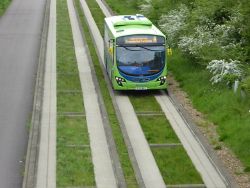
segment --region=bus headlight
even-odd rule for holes
[[[122,82],[126,82],[127,81],[123,78],[114,76],[116,77],[115,78],[116,81],[119,86],[123,86]]]
[[[158,78],[157,81],[160,81],[160,85],[163,85],[166,81],[167,76],[166,78],[166,76],[162,76]]]

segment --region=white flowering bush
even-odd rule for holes
[[[242,57],[242,42],[236,37],[239,32],[235,26],[228,24],[224,24],[222,25],[215,25],[212,28],[206,25],[198,25],[194,30],[193,34],[186,36],[181,36],[178,42],[178,47],[183,51],[198,59],[201,59],[205,63],[210,62],[213,58],[224,59],[228,59],[236,57],[238,58]]]
[[[232,25],[228,25],[222,24],[224,25],[215,25],[213,33],[214,33],[214,37],[219,38],[222,45],[226,45],[232,41],[233,41],[233,38],[230,37],[230,31],[231,33],[233,29],[234,31],[234,27]]]
[[[189,15],[189,11],[187,7],[185,5],[181,4],[179,7],[179,9],[170,11],[168,14],[164,15],[161,16],[158,23],[163,32],[167,35],[168,39],[168,41],[173,42],[176,37],[179,33],[185,26],[186,25],[185,21],[188,15]]]
[[[205,47],[209,48],[211,46],[217,43],[217,39],[213,37],[213,35],[209,30],[207,26],[197,26],[193,35],[180,37],[180,39],[178,43],[178,47],[183,51],[188,53],[195,57],[199,57],[202,55],[201,52],[202,48]]]
[[[226,81],[226,84],[230,86],[236,81],[237,81],[241,80],[243,72],[242,71],[240,68],[240,61],[230,59],[228,63],[225,59],[221,60],[213,60],[208,64],[207,68],[213,75],[211,79],[210,80],[212,83],[213,84],[219,83],[223,81]]]
[[[219,24],[215,25],[213,29],[213,34],[219,41],[222,47],[227,48],[228,44],[231,48],[233,43],[235,45],[243,43],[242,42],[241,39],[238,38],[240,35],[242,31],[242,26],[241,28],[239,24],[242,23],[242,19],[243,19],[241,14],[237,12],[234,12],[232,16],[230,16],[230,20],[221,25]]]
[[[142,13],[144,15],[149,15],[153,8],[151,0],[144,0],[144,3],[140,5],[139,4],[140,13]]]
[[[166,33],[169,41],[177,45],[179,49],[187,54],[196,60],[196,62],[207,65],[207,63],[214,59],[232,59],[236,57],[243,61],[243,54],[242,45],[243,43],[240,35],[242,28],[239,24],[242,23],[242,15],[237,12],[232,13],[227,19],[221,22],[217,22],[211,18],[201,15],[197,24],[191,23],[191,25],[187,24],[190,18],[192,20],[192,14],[185,5],[181,5],[178,9],[170,11],[168,15],[162,15],[158,23],[162,30]]]
[[[158,20],[157,24],[166,35],[167,37],[167,45],[171,45],[173,47],[178,47],[182,53],[181,55],[185,55],[190,61],[207,66],[207,69],[213,73],[211,80],[213,84],[221,82],[228,84],[230,87],[234,83],[238,83],[239,87],[243,81],[245,76],[249,74],[246,70],[249,60],[249,41],[250,35],[249,29],[246,30],[248,22],[246,21],[246,17],[239,7],[237,3],[233,6],[229,6],[227,1],[214,0],[210,1],[203,0],[197,1],[175,1],[175,4],[171,1],[153,0],[139,0],[139,3],[144,3],[139,6],[142,13],[147,15],[153,21]]]

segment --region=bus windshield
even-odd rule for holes
[[[165,46],[147,46],[143,45],[129,46],[125,45],[127,46],[117,46],[116,56],[118,69],[122,72],[128,75],[137,76],[143,76],[152,75],[158,73],[164,68],[165,64]]]

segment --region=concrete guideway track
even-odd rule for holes
[[[80,78],[81,85],[83,94],[84,108],[85,106],[87,125],[89,134],[91,150],[92,158],[94,169],[96,185],[99,188],[113,188],[118,187],[117,184],[114,171],[112,166],[112,162],[108,146],[107,139],[105,135],[104,124],[103,124],[101,111],[98,100],[98,97],[96,93],[95,85],[93,80],[90,66],[90,62],[88,61],[87,50],[86,50],[78,23],[76,14],[72,0],[67,0],[68,7],[73,36],[74,43],[76,56]]]
[[[144,187],[156,187],[158,188],[165,187],[165,184],[159,170],[148,144],[146,140],[138,120],[135,112],[127,96],[123,95],[116,94],[115,95],[115,100],[117,105],[123,122],[125,126],[126,131],[131,144],[136,161],[139,168],[140,173],[143,183],[142,183]],[[95,46],[97,47],[98,53],[103,65],[103,40],[87,5],[85,1],[80,0],[83,10],[85,16],[91,31],[95,40]]]
[[[186,123],[177,111],[167,95],[165,94],[161,94],[163,95],[157,95],[155,96],[157,100],[169,121],[174,130],[184,147],[198,171],[199,171],[206,186],[206,187],[215,188],[220,188],[227,187],[227,184],[225,184],[225,180],[223,176],[220,173],[213,162],[207,156],[198,140],[196,139],[195,135],[191,132]]]
[[[35,77],[37,70],[38,58],[40,47],[42,24],[46,0],[12,0],[12,2],[4,15],[0,17],[0,188],[14,188],[22,186],[22,173],[24,169],[24,162],[27,146],[29,121],[32,110],[34,86],[35,82]]]
[[[209,156],[207,151],[196,135],[192,131],[188,124],[176,109],[174,104],[170,100],[169,96],[162,92],[161,95],[155,95],[156,100],[157,100],[169,121],[188,154],[196,168],[200,173],[204,182],[207,187],[215,188],[215,187],[219,188],[236,186],[234,182],[229,182],[224,176],[220,170],[214,162]],[[96,0],[96,1],[106,17],[110,17],[112,15],[104,2],[100,0]]]
[[[44,89],[42,112],[41,127],[40,144],[38,160],[37,180],[36,187],[39,188],[51,188],[56,187],[56,116],[56,70],[56,0],[50,0],[50,10],[49,23],[47,43],[46,60],[45,62]]]

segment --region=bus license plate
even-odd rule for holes
[[[136,87],[136,90],[147,90],[149,88],[145,87]]]

